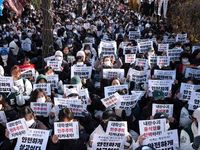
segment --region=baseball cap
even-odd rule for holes
[[[147,52],[151,50],[153,50],[154,52],[154,47],[148,47]]]
[[[75,84],[82,85],[82,84],[81,80],[79,76],[75,76],[71,79],[70,83],[71,81],[71,84]]]
[[[102,117],[102,119],[108,119],[110,117],[116,117],[117,119],[117,117],[114,111],[110,110],[106,110],[108,111],[104,111]]]
[[[6,54],[8,54],[8,51],[6,49],[2,49],[1,51],[1,55]]]
[[[162,90],[158,89],[157,89],[153,91],[153,98],[155,99],[164,98],[164,92]]]

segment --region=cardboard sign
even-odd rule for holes
[[[116,92],[116,93],[113,94],[108,97],[101,99],[102,102],[106,108],[112,108],[116,106],[118,100],[120,95]]]
[[[79,129],[78,122],[54,122],[54,129],[55,135],[59,136],[58,137],[58,139],[79,139]]]
[[[121,81],[124,77],[124,69],[103,69],[103,79],[108,79],[117,78],[118,77]]]
[[[76,116],[83,117],[82,112],[85,108],[86,110],[87,105],[82,105],[84,104],[79,105],[81,104],[76,104],[68,103],[67,106],[69,108],[73,111],[75,117]]]
[[[140,135],[143,135],[143,133],[145,137],[155,137],[166,136],[167,131],[166,128],[166,119],[154,119],[152,120],[139,120]]]
[[[126,136],[128,135],[127,126],[127,122],[125,121],[108,121],[108,125],[106,129],[106,135],[111,136],[118,136],[116,137],[122,136]]]
[[[135,62],[136,58],[136,54],[125,54],[125,63],[131,63],[131,64]]]
[[[158,112],[163,112],[167,114],[169,116],[167,117],[172,117],[173,115],[173,104],[152,104],[152,116],[153,116]]]
[[[7,122],[7,119],[4,111],[0,111],[0,123],[5,122]]]
[[[106,86],[104,87],[104,91],[105,97],[107,97],[115,93],[117,90],[122,89],[127,89],[128,92],[128,85],[126,84],[122,85],[118,85],[112,86]]]
[[[129,40],[134,40],[140,38],[140,31],[129,31]]]
[[[145,68],[148,68],[148,60],[146,59],[136,58],[135,66],[141,66]]]
[[[60,113],[58,112],[64,108],[67,108],[67,106],[69,103],[76,104],[77,104],[81,105],[81,99],[72,99],[62,98],[58,98],[54,97],[55,110],[57,115]]]
[[[156,149],[157,150],[165,150],[163,149],[170,150],[174,150],[179,149],[179,144],[178,131],[176,130],[171,130],[167,131],[167,132],[166,136],[158,137],[156,137],[148,138],[143,141],[143,145],[147,145],[152,147]]]
[[[159,52],[168,51],[169,47],[169,44],[158,44],[158,50]]]
[[[137,95],[120,95],[120,97],[118,101],[117,102],[115,109],[119,109],[128,110],[134,108],[137,103],[138,99],[140,95],[139,94]]]
[[[33,129],[29,129],[29,134],[21,136],[18,138],[17,143],[14,150],[19,150],[23,149],[23,150],[27,149],[40,150],[45,150],[46,148],[49,136],[49,132],[51,131],[47,130]]]
[[[146,42],[142,42],[138,43],[139,54],[140,53],[142,53],[147,52],[147,51],[149,47],[153,47],[153,42],[152,41],[148,41]]]
[[[98,52],[99,57],[101,53],[103,56],[103,57],[108,56],[112,58],[113,56],[114,58],[114,54],[115,55],[117,50],[117,46],[115,41],[101,41]]]
[[[167,53],[168,54],[166,55],[170,57],[170,61],[175,60],[176,61],[180,61],[180,54],[183,50],[184,49],[180,49],[176,48],[178,49],[168,49]]]
[[[39,116],[49,116],[49,114],[51,111],[52,107],[52,103],[50,102],[41,103],[35,102],[31,102],[30,105],[31,109],[34,111],[34,115]]]
[[[131,94],[135,96],[136,95],[137,96],[138,94],[138,100],[142,100],[140,99],[145,95],[146,91],[131,91]]]
[[[58,84],[58,74],[54,74],[56,75],[46,75],[47,81],[47,83],[51,83],[50,84],[53,90],[54,89],[58,89],[57,82]]]
[[[10,77],[0,76],[0,92],[8,93],[13,91],[12,86],[13,88],[14,82],[13,81],[13,77]]]
[[[157,64],[157,60],[158,56],[148,56],[148,64],[151,68],[151,66],[156,66]]]
[[[92,70],[92,66],[82,67],[76,67],[72,66],[71,69],[71,78],[75,77],[73,76],[78,76],[82,79],[85,78],[86,79],[90,79],[91,78]]]
[[[190,101],[191,99],[191,95],[192,91],[197,91],[195,90],[200,89],[200,85],[194,85],[185,83],[181,83],[180,91],[181,95],[182,96],[178,99],[181,100]]]
[[[158,56],[157,59],[157,65],[160,66],[170,66],[170,57],[166,56]]]
[[[17,86],[19,88],[19,92],[20,90],[23,94],[24,90],[24,85],[22,77],[21,79],[14,81],[14,86]]]
[[[124,47],[123,50],[123,55],[124,55],[131,52],[131,51],[135,54],[137,54],[137,51],[138,47],[136,46],[129,47],[128,45],[128,47]]]
[[[200,80],[200,69],[195,68],[197,69],[193,68],[186,68],[185,74],[185,78],[191,77],[195,77],[193,78]]]
[[[187,103],[189,104],[188,108],[189,110],[193,110],[193,111],[200,107],[200,92],[198,92],[192,91],[190,101]]]
[[[29,129],[26,123],[26,120],[24,118],[16,120],[6,123],[7,130],[9,131],[9,139],[11,140],[19,137],[23,135],[25,135],[29,133]]]
[[[56,71],[61,71],[61,62],[59,61],[47,61],[47,66],[49,66],[53,68],[55,72]]]
[[[164,93],[165,98],[166,97],[169,97],[169,94],[172,86],[173,80],[149,80],[149,85],[147,85],[151,88],[149,88],[150,92],[149,95],[151,98],[153,94],[152,93],[153,91],[157,89],[161,89]]]
[[[163,80],[175,80],[176,78],[176,70],[159,70],[155,69],[154,72],[155,78],[157,78]]]
[[[128,73],[130,76],[130,80],[136,83],[141,83],[148,82],[148,78],[150,75],[150,70],[140,71],[130,68],[129,71],[129,73]]]
[[[43,89],[46,94],[46,95],[50,96],[48,95],[51,95],[51,88],[50,83],[45,83],[47,84],[33,84],[33,91],[36,89],[40,88]]]
[[[115,150],[113,149],[118,150],[122,150],[126,141],[126,138],[128,137],[120,136],[118,137],[110,136],[95,134],[94,135],[92,147],[92,150],[108,150],[112,149]]]

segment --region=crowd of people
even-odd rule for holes
[[[127,132],[125,136],[125,142],[122,149],[143,149],[147,150],[160,149],[166,149],[197,150],[200,145],[200,136],[198,124],[200,121],[200,107],[198,94],[200,91],[198,74],[190,72],[186,77],[187,68],[198,71],[200,63],[200,49],[192,47],[200,45],[192,45],[189,35],[183,31],[177,35],[173,33],[173,29],[170,23],[167,23],[162,20],[155,21],[149,14],[137,12],[125,5],[117,1],[91,0],[89,6],[89,10],[84,11],[82,15],[78,14],[78,4],[74,1],[67,3],[63,1],[53,1],[52,5],[53,21],[53,56],[46,58],[42,57],[43,47],[43,15],[41,9],[35,10],[31,3],[25,6],[21,19],[5,8],[0,23],[0,80],[3,81],[4,77],[12,77],[13,84],[10,91],[4,90],[4,82],[0,83],[0,112],[4,112],[8,123],[1,121],[2,113],[0,113],[0,150],[36,150],[32,147],[16,147],[19,138],[11,139],[7,124],[12,121],[19,119],[24,118],[29,129],[34,129],[49,130],[50,134],[46,146],[46,150],[94,150],[96,135],[107,136],[107,129],[110,122],[126,122],[127,126]],[[148,138],[153,138],[149,133],[147,137],[144,130],[141,134],[141,127],[140,121],[151,120],[157,119],[166,119],[166,124],[163,125],[167,131],[173,130],[177,130],[177,137],[178,147],[173,145],[169,148],[164,143],[159,146],[153,144],[144,144]],[[61,139],[55,132],[55,123],[61,122],[67,123],[74,122],[78,122],[79,139],[72,139],[67,138]],[[36,111],[32,109],[32,103],[51,103],[51,108],[49,114],[45,115],[35,115]],[[35,85],[46,85],[50,82],[48,76],[57,75],[58,79],[54,84],[55,87],[51,86],[46,91],[42,88],[35,88]],[[168,106],[172,104],[172,114],[169,116],[167,109],[163,111],[152,112],[154,104],[160,104],[160,106]],[[89,75],[88,78],[84,78],[85,73],[75,74],[74,69],[79,67],[88,68]],[[68,105],[64,104],[71,100],[71,104],[82,106],[80,115]],[[60,64],[58,70],[47,63],[45,67],[42,66],[42,60],[56,62]],[[27,66],[34,66],[32,74],[28,76],[24,76],[23,67],[28,68]],[[163,56],[165,62],[169,60],[168,64],[155,62],[151,64],[151,58],[157,59],[162,57],[156,56]],[[169,54],[168,49],[173,50],[180,50],[176,58]],[[127,99],[132,103],[127,103],[122,99],[127,95],[134,95],[136,99]],[[173,77],[169,79],[163,76],[168,76],[167,71],[176,72]],[[103,103],[108,99],[113,97],[117,98],[117,102]],[[65,103],[58,105],[58,98],[62,99]],[[163,81],[166,81],[169,85],[166,91]],[[106,148],[105,144],[102,149],[111,150],[113,145]],[[117,70],[116,74],[107,75],[115,69]],[[152,81],[156,82],[157,86],[152,89]],[[123,70],[123,76],[120,76],[119,70]],[[164,71],[161,76],[156,73],[160,71]],[[161,50],[160,45],[168,48]],[[145,4],[141,8],[145,12]],[[127,61],[128,55],[131,62]],[[144,43],[150,41],[150,45]],[[122,107],[122,104],[126,104],[126,107]],[[114,51],[106,53],[111,49]],[[190,105],[195,106],[191,109]],[[109,88],[115,89],[110,91]],[[192,93],[196,94],[195,98]]]

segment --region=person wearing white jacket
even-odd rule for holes
[[[200,136],[198,136],[198,123],[200,120],[200,108],[198,108],[194,111],[193,116],[193,122],[192,124],[188,126],[183,129],[182,129],[180,137],[180,146],[181,150],[197,150],[199,148],[200,144]]]

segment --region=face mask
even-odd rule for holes
[[[87,54],[90,53],[90,50],[85,50],[86,55]]]
[[[3,38],[6,38],[6,35],[2,35]]]
[[[170,127],[169,123],[167,123],[166,125],[166,129],[167,131]]]
[[[63,58],[59,56],[58,56],[54,58],[56,59],[55,60],[59,61]]]
[[[83,65],[83,62],[77,62],[77,65]]]
[[[86,32],[89,33],[91,33],[91,31]]]
[[[55,38],[58,36],[54,35],[52,36]]]
[[[26,121],[27,126],[30,127],[35,121],[33,118],[32,120]]]
[[[33,29],[31,29],[32,34],[34,32],[36,31]]]
[[[110,61],[106,61],[105,63],[104,61],[105,66],[110,66]]]
[[[152,33],[148,33],[149,36],[152,36]]]
[[[182,63],[187,63],[188,61],[188,59],[182,59]]]
[[[75,30],[72,32],[76,34],[78,32]]]
[[[26,34],[28,35],[29,37],[33,34],[29,32],[29,33]]]
[[[148,56],[153,56],[154,54],[154,52],[148,52]]]
[[[143,26],[141,25],[140,23],[139,27]]]
[[[69,49],[71,46],[72,48],[72,44],[68,44]]]
[[[3,60],[4,60],[8,59],[8,55],[5,55],[1,56]]]
[[[14,39],[14,42],[18,42],[18,39]]]
[[[8,44],[2,46],[5,48],[9,47],[8,46]]]
[[[41,97],[43,98],[38,98],[37,101],[39,103],[45,103],[46,100],[45,97]]]
[[[13,34],[15,33],[12,31],[10,31],[11,36]]]

